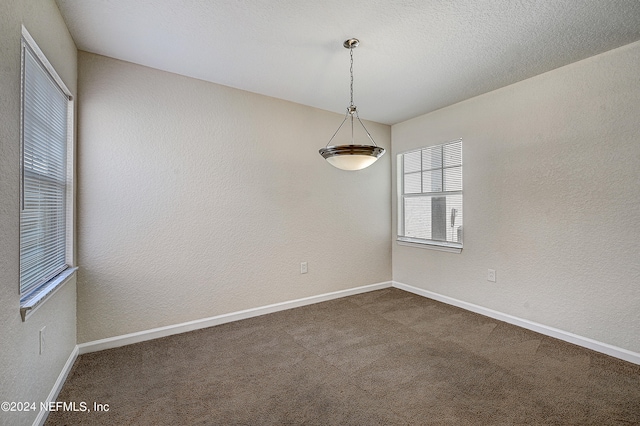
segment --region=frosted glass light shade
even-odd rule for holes
[[[377,146],[359,145],[342,145],[338,146],[331,146],[323,148],[319,150],[320,154],[333,166],[342,170],[351,171],[364,169],[372,164],[385,153],[385,149]]]

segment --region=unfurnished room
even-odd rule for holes
[[[593,0],[0,0],[0,425],[640,425],[640,0]]]

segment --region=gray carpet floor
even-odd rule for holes
[[[640,424],[640,366],[632,364],[495,320],[396,289],[385,289],[123,347],[79,356],[57,400],[85,402],[91,410],[95,402],[109,405],[109,412],[51,412],[46,425],[482,425],[619,425]]]

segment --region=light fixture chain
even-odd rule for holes
[[[354,106],[353,99],[353,51],[353,47],[352,47],[348,50],[350,50],[350,106]]]

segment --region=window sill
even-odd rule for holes
[[[47,300],[51,297],[70,280],[71,277],[74,276],[78,268],[76,267],[71,267],[61,273],[41,288],[30,295],[27,299],[21,300],[20,307],[20,314],[23,322]]]
[[[424,242],[412,241],[397,239],[396,241],[398,245],[440,251],[455,253],[461,253],[462,249],[462,244],[454,245],[440,244],[433,242]]]

